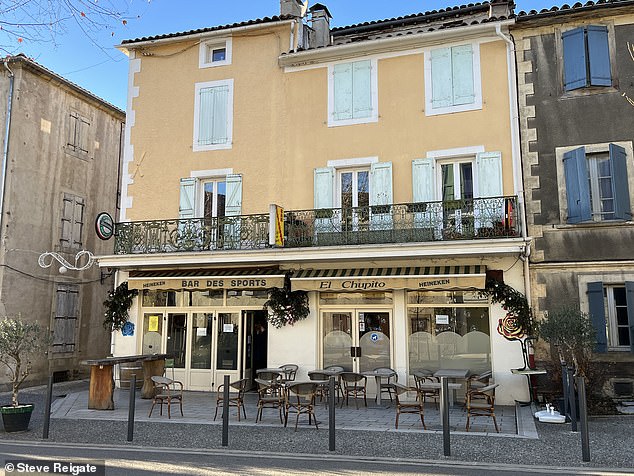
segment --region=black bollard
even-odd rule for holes
[[[449,427],[450,423],[449,416],[448,385],[448,381],[447,377],[441,377],[441,387],[440,391],[441,403],[441,409],[443,433],[443,442],[444,456],[451,456],[450,441],[450,429]]]
[[[577,381],[579,400],[579,411],[581,431],[582,453],[582,459],[585,463],[590,461],[589,433],[588,430],[587,405],[585,383],[584,377],[577,377]]]
[[[229,409],[229,393],[230,379],[229,375],[224,375],[223,396],[223,409],[222,442],[222,447],[227,447],[228,445]]]
[[[574,432],[578,432],[577,423],[576,393],[575,390],[574,369],[572,368],[568,368],[568,379],[567,377],[568,385],[568,390],[569,404],[571,423],[571,430]]]
[[[329,406],[329,451],[335,451],[335,377],[330,375],[329,384],[328,402]]]
[[[129,407],[128,424],[128,428],[127,441],[131,442],[133,439],[134,426],[135,408],[136,381],[136,375],[132,374],[131,378],[129,396]]]
[[[44,425],[43,430],[43,434],[42,439],[48,439],[49,435],[50,417],[52,400],[53,378],[53,374],[49,375],[47,390],[45,405]]]
[[[565,362],[562,362],[561,367],[562,380],[563,394],[563,408],[558,409],[561,414],[567,417],[569,416],[569,386],[567,368]]]

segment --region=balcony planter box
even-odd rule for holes
[[[10,405],[0,406],[0,412],[2,416],[4,427],[6,432],[10,432],[27,431],[34,408],[34,404],[21,404],[17,406]]]

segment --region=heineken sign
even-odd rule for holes
[[[95,223],[95,230],[98,237],[102,240],[109,240],[114,234],[115,229],[115,225],[113,219],[109,213],[105,212],[101,212],[97,217]]]

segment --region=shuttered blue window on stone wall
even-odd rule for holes
[[[578,28],[564,32],[562,36],[564,64],[564,91],[569,91],[591,86],[612,86],[612,78],[609,49],[608,30],[605,26],[590,25],[586,27]]]
[[[599,353],[606,353],[609,349],[629,348],[630,352],[634,353],[634,282],[627,282],[623,284],[613,285],[598,281],[587,283],[587,291],[590,319],[595,331],[596,347],[595,351]]]
[[[572,224],[590,221],[623,220],[632,220],[627,169],[627,154],[624,148],[615,144],[610,144],[608,152],[598,153],[586,153],[586,148],[582,147],[565,153],[563,157],[568,211],[568,218],[567,222]]]

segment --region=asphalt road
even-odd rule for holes
[[[52,461],[80,464],[105,462],[107,476],[190,475],[196,476],[237,475],[267,476],[272,475],[372,475],[376,474],[406,476],[423,475],[474,475],[515,476],[540,474],[555,475],[625,475],[630,473],[582,468],[559,468],[534,466],[526,467],[504,464],[470,463],[359,457],[271,453],[254,453],[226,450],[195,450],[122,446],[111,446],[107,449],[84,445],[41,442],[5,442],[0,442],[0,456],[2,460],[3,474],[37,474],[4,470],[5,461],[29,460],[34,464],[44,465]]]

